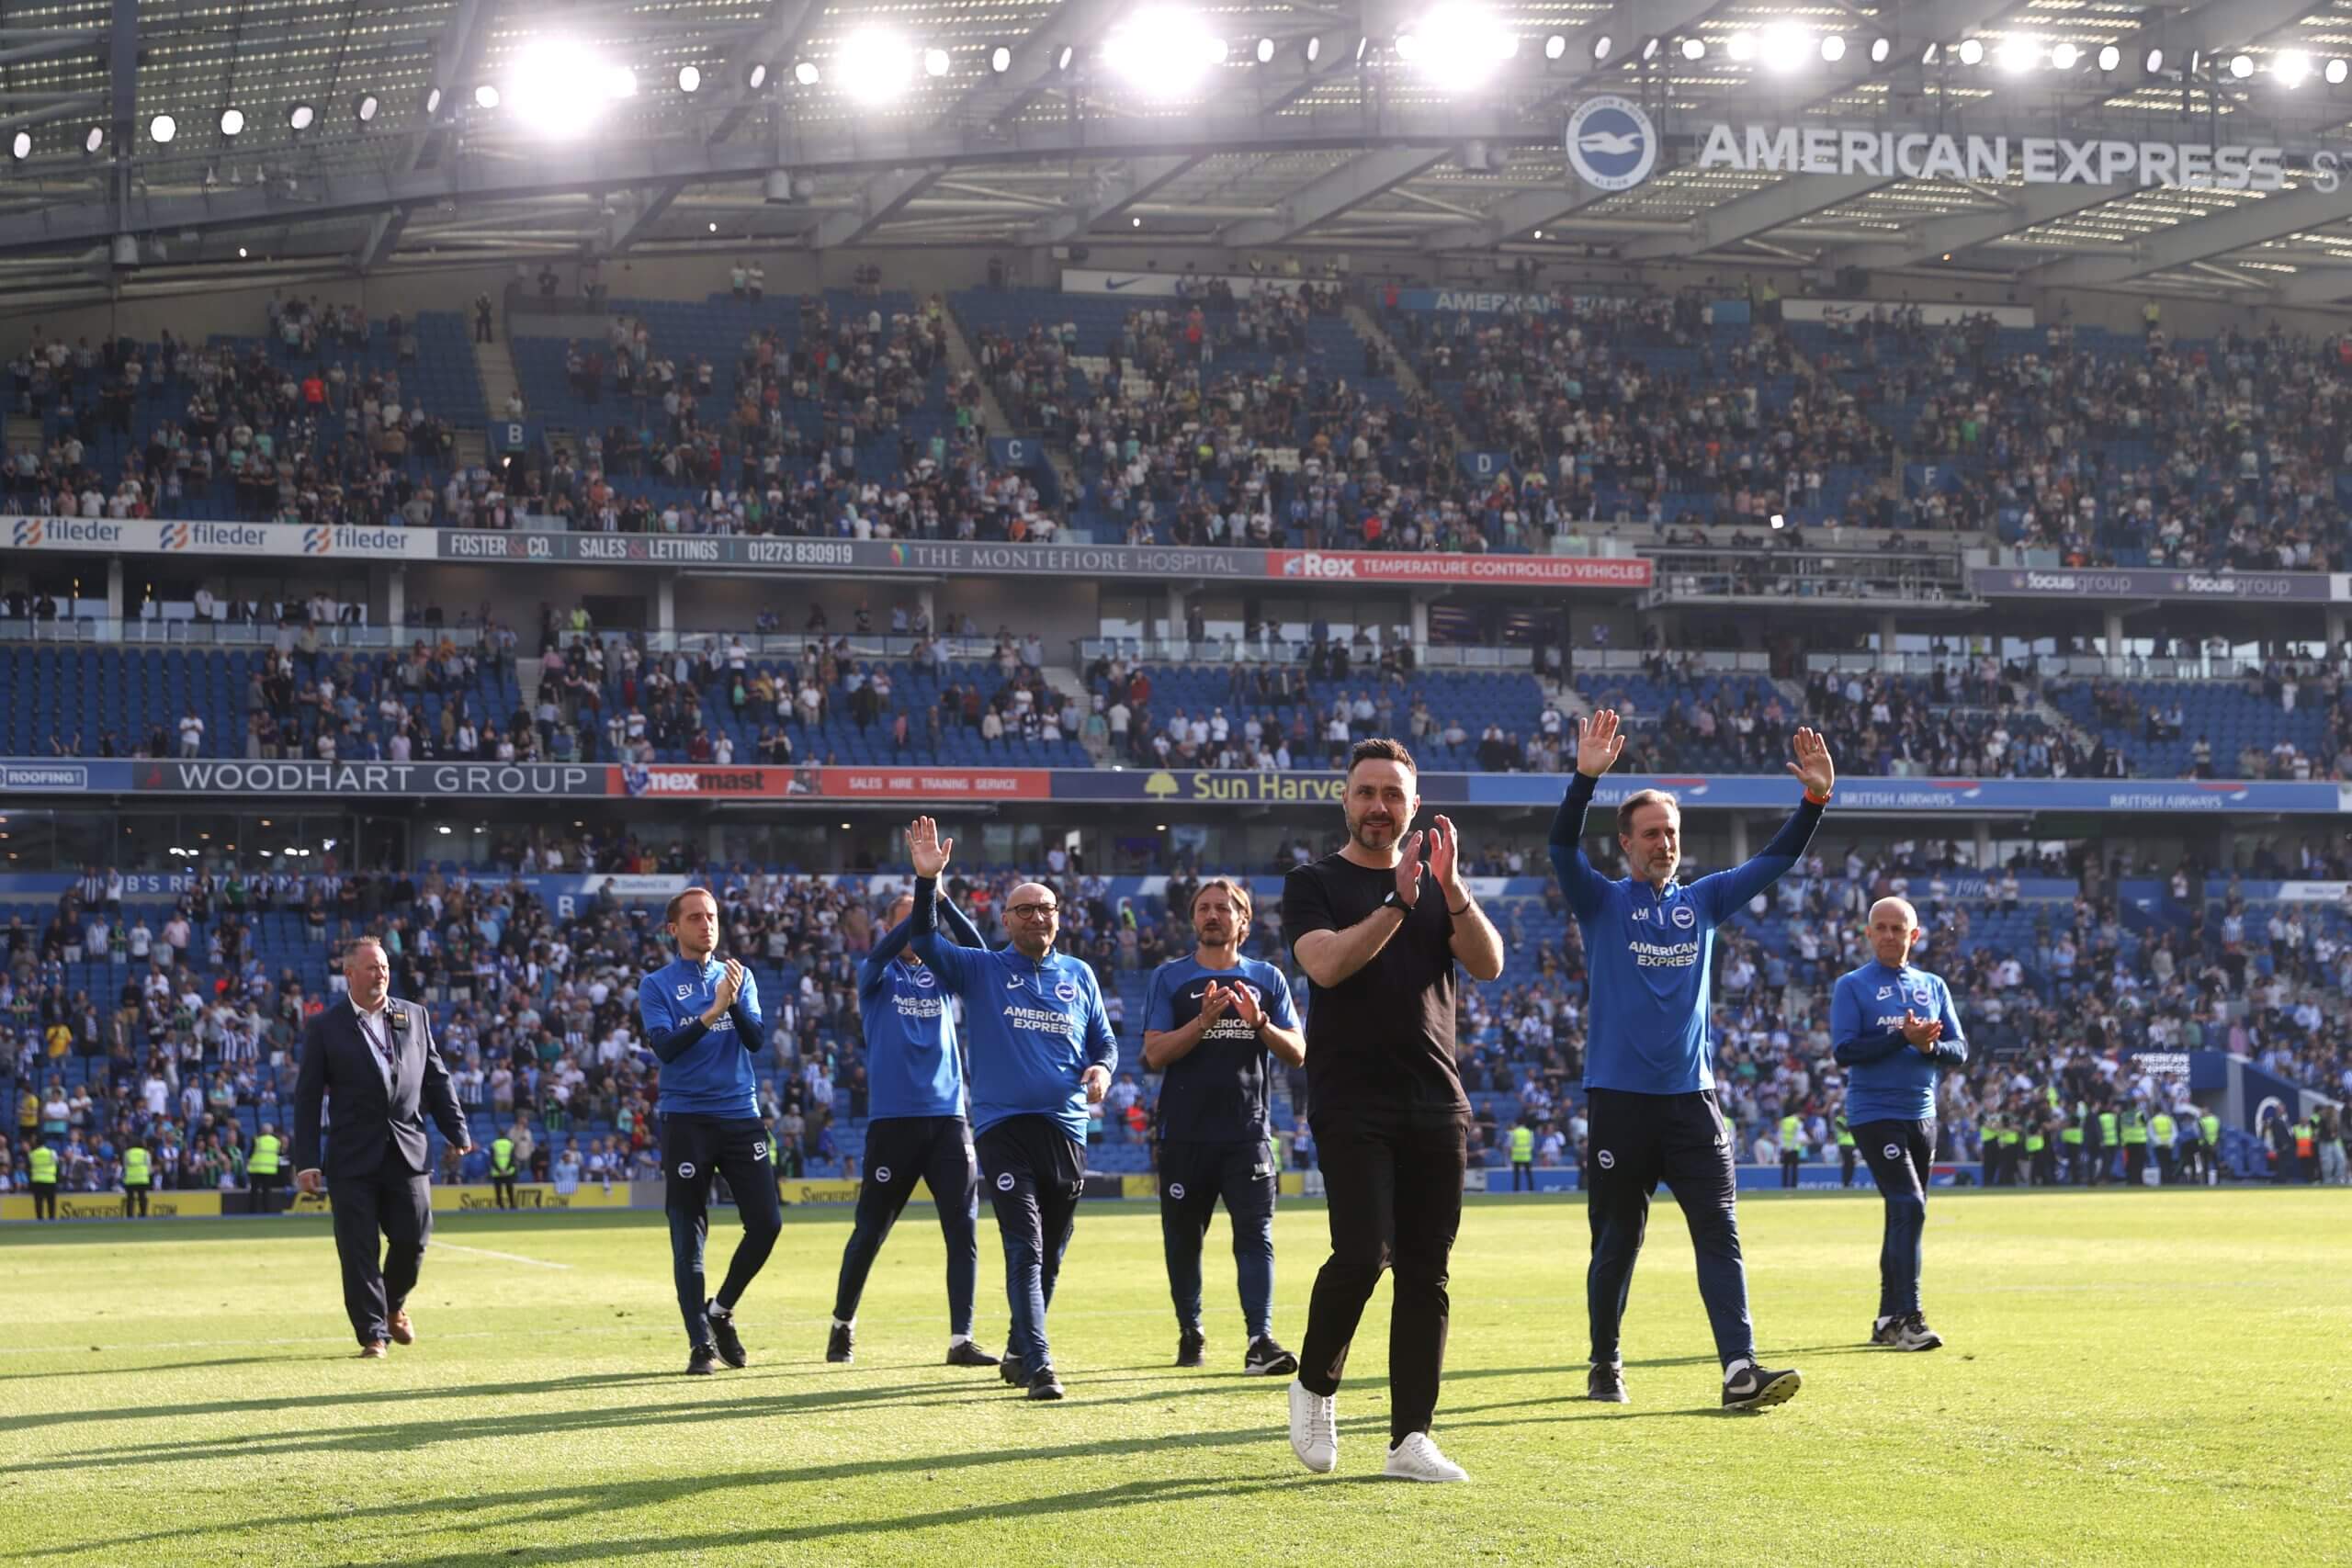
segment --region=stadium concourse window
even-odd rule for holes
[[[9,806],[0,811],[0,867],[12,874],[34,874],[107,862],[116,852],[111,846],[112,818],[105,813],[46,810]]]

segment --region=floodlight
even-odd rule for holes
[[[287,119],[289,129],[297,132],[308,130],[316,121],[316,107],[307,102],[297,102],[288,107]]]
[[[218,126],[220,134],[227,138],[232,138],[242,133],[245,126],[245,118],[241,110],[232,107],[223,110],[219,118]]]
[[[1001,74],[1009,70],[1012,61],[1012,52],[1009,47],[1000,44],[991,49],[989,58],[989,66],[992,73]],[[1310,46],[1310,60],[1312,57],[1312,46]]]
[[[2019,37],[2010,37],[2003,40],[1996,52],[1996,62],[2002,70],[2013,74],[2021,73],[2040,66],[2044,62],[2044,51],[2036,40]]]
[[[836,59],[836,85],[854,101],[872,106],[886,104],[901,96],[912,75],[916,56],[902,36],[878,29],[865,28],[854,33],[841,44]]]
[[[1441,90],[1460,91],[1477,85],[1516,52],[1517,39],[1490,11],[1479,5],[1446,0],[1422,16],[1410,32],[1398,35],[1396,45],[1399,55],[1415,65],[1419,73]],[[1595,61],[1603,60],[1614,42],[1605,35],[1594,42]]]
[[[676,74],[676,85],[682,93],[691,95],[698,91],[702,84],[702,74],[698,67],[689,64],[680,68]]]
[[[2250,56],[2242,53],[2233,57],[2229,64],[2229,72],[2234,79],[2243,80],[2251,76],[2255,70],[2255,63]]]
[[[1870,51],[1870,58],[1873,63],[1883,63],[1889,57],[1892,46],[1890,39],[1883,37],[1874,39]]]
[[[516,57],[509,72],[507,90],[514,113],[528,130],[552,141],[578,138],[594,127],[612,101],[635,93],[634,74],[601,58],[584,45],[570,39],[550,39],[530,42]]]
[[[1842,61],[1847,50],[1847,43],[1841,35],[1830,34],[1821,38],[1819,48],[1821,57],[1826,63],[1836,63]]]
[[[2143,71],[2151,75],[2162,71],[2165,55],[2161,48],[2150,48],[2143,58]]]
[[[176,123],[174,118],[167,114],[158,114],[152,118],[149,128],[151,138],[159,144],[169,144],[176,134]]]
[[[1102,62],[1116,75],[1148,97],[1179,97],[1196,88],[1206,73],[1222,60],[1224,41],[1214,34],[1201,15],[1186,7],[1168,5],[1148,5],[1136,9],[1105,37],[1101,47]]]
[[[2327,62],[2324,73],[2324,79],[2330,85],[2339,85],[2344,84],[2348,74],[2352,74],[2352,68],[2344,58],[2332,58]]]
[[[1749,62],[1756,53],[1756,43],[1752,35],[1745,32],[1735,32],[1726,43],[1726,52],[1733,61],[1742,62]]]
[[[380,99],[374,93],[361,93],[354,99],[353,111],[356,121],[363,127],[372,123],[381,110]]]
[[[1706,46],[1702,39],[1695,37],[1687,37],[1681,41],[1680,51],[1682,57],[1687,61],[1695,62],[1702,59],[1705,53]]]
[[[2312,65],[2310,54],[2299,50],[2290,50],[2274,56],[2270,68],[2271,74],[2281,85],[2290,89],[2300,86],[2312,74]]]
[[[95,154],[103,149],[106,138],[105,127],[93,124],[86,129],[83,143],[85,153]]]
[[[2112,43],[2102,47],[2098,55],[2098,66],[2100,71],[2110,73],[2119,69],[2121,57],[2120,48]]]
[[[11,155],[15,160],[22,161],[29,157],[32,148],[32,137],[28,131],[20,130],[14,133],[11,143]]]
[[[1785,73],[1799,67],[1808,51],[1808,36],[1804,29],[1791,22],[1775,22],[1764,28],[1758,40],[1758,54],[1767,69],[1778,73]]]
[[[813,61],[802,60],[796,62],[793,68],[794,80],[800,85],[806,87],[818,85],[822,78],[820,68]]]
[[[2053,68],[2062,71],[2072,70],[2078,62],[2081,57],[2081,51],[2071,42],[2061,42],[2051,49],[2050,62]]]
[[[1597,36],[1591,47],[1592,58],[1596,63],[1604,62],[1608,58],[1613,47],[1613,40],[1611,35],[1604,33]]]
[[[926,76],[935,79],[946,77],[951,68],[951,57],[946,50],[934,47],[924,50],[922,54],[922,64]]]
[[[1564,57],[1568,41],[1564,34],[1553,33],[1546,38],[1544,45],[1544,54],[1547,61],[1557,61]]]
[[[486,110],[496,109],[502,101],[501,95],[497,87],[492,84],[485,83],[477,87],[474,96],[477,106]]]

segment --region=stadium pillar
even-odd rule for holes
[[[2325,621],[2327,643],[2326,655],[2332,661],[2345,642],[2346,631],[2346,614],[2341,609],[2330,609],[2325,614]]]
[[[931,636],[945,636],[947,629],[938,620],[934,586],[926,582],[919,587],[917,592],[917,608],[922,624],[930,628]]]
[[[1169,645],[1183,644],[1185,638],[1185,622],[1187,607],[1187,592],[1182,587],[1170,585],[1168,592],[1164,637]]]
[[[1883,671],[1892,672],[1896,669],[1895,661],[1897,618],[1893,613],[1882,615],[1879,622],[1877,645]]]
[[[1993,847],[1989,820],[1979,818],[1973,825],[1974,851],[1974,864],[1977,871],[1988,873],[1992,870]]]
[[[122,558],[117,556],[108,558],[107,584],[107,618],[119,624],[124,616],[124,565]]]
[[[2123,615],[2119,610],[2108,610],[2104,617],[2104,639],[2102,650],[2105,658],[2111,661],[2120,661],[2123,658]],[[2109,674],[2121,675],[2123,671],[2111,669]]]
[[[1425,660],[1429,637],[1429,614],[1430,605],[1439,595],[1433,591],[1416,588],[1409,594],[1411,640],[1418,668]]]
[[[387,574],[385,623],[396,635],[405,626],[405,567],[394,566]]]
[[[666,636],[675,631],[675,592],[676,572],[665,571],[659,575],[657,581],[656,617],[656,631]]]
[[[1748,858],[1750,853],[1748,826],[1745,817],[1736,814],[1729,818],[1730,848],[1728,864],[1736,865],[1744,863]]]

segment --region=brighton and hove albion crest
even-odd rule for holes
[[[1618,96],[1601,96],[1583,101],[1568,118],[1564,147],[1571,169],[1589,185],[1602,191],[1622,191],[1644,182],[1654,170],[1658,153],[1658,136],[1652,119],[1638,104]]]

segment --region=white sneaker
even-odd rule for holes
[[[1336,1469],[1337,1447],[1335,1396],[1317,1395],[1295,1380],[1289,1385],[1290,1438],[1295,1453],[1309,1472],[1328,1473]]]
[[[1384,1472],[1387,1478],[1432,1483],[1458,1483],[1469,1481],[1465,1471],[1447,1459],[1426,1432],[1414,1432],[1390,1450]]]

